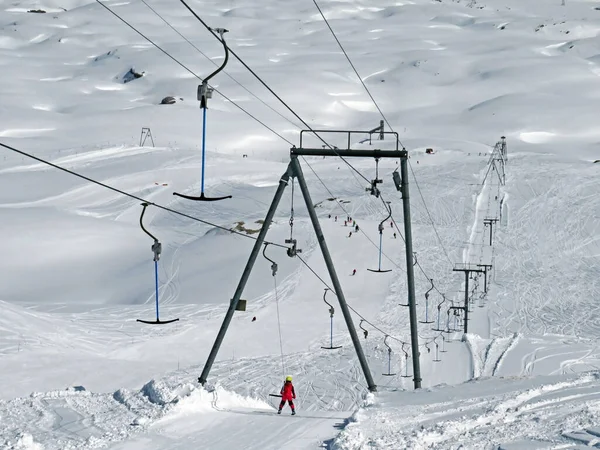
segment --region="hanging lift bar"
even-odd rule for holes
[[[381,269],[382,251],[382,240],[384,225],[391,216],[392,215],[391,202],[388,201],[387,204],[388,215],[380,222],[378,228],[380,240],[379,238],[379,256],[378,269],[366,269],[369,271],[378,273],[382,273],[391,272],[391,269],[383,270]],[[376,175],[376,180],[373,181],[378,182]]]
[[[343,346],[333,346],[333,319],[335,310],[333,306],[326,300],[326,295],[329,290],[329,288],[325,288],[324,294],[323,297],[323,301],[329,306],[330,322],[330,345],[331,346],[327,347],[322,346],[321,348],[330,350],[337,349],[341,348]]]
[[[280,348],[281,354],[282,376],[285,376],[285,370],[283,349],[283,345],[281,335],[281,325],[279,317],[279,310],[277,292],[277,285],[275,280],[275,289],[277,313],[278,327]],[[266,242],[263,249],[263,257],[271,263],[272,276],[275,277],[278,269],[277,263],[266,255],[266,250],[269,244],[270,243]],[[270,393],[269,396],[273,397],[277,397],[281,398],[283,394],[276,394]],[[239,302],[244,301],[240,299]]]
[[[365,319],[361,319],[359,326],[363,332],[365,340],[368,336],[368,330],[364,328],[362,324],[364,320]]]
[[[431,285],[431,287],[425,294],[426,303],[425,308],[425,319],[424,321],[420,321],[420,323],[428,324],[434,322],[431,320],[429,320],[428,312],[429,306],[428,299],[429,301],[429,294],[434,288],[434,286],[433,279],[430,279]]]
[[[403,375],[401,375],[401,377],[405,378],[409,378],[412,376],[408,374],[408,360],[409,356],[407,351],[404,349],[405,343],[402,343],[402,348],[401,348],[405,356],[405,374]]]
[[[440,318],[442,305],[446,302],[446,299],[445,294],[442,294],[442,298],[443,298],[442,302],[438,303],[437,308],[437,324],[436,328],[432,328],[432,330],[441,332],[445,331],[441,328],[440,327]]]
[[[386,335],[384,339],[384,344],[387,348],[388,352],[388,372],[381,375],[386,376],[393,376],[397,375],[395,373],[391,373],[391,357],[392,351],[391,347],[387,343],[388,335]]]
[[[150,233],[143,225],[143,219],[146,209],[149,205],[149,203],[146,202],[142,203],[143,209],[141,214],[139,223],[143,231],[153,239],[152,250],[154,255],[153,262],[154,260],[155,284],[155,292],[156,314],[156,320],[152,321],[148,320],[137,319],[138,322],[149,324],[168,324],[179,320],[179,318],[169,320],[165,321],[161,321],[159,317],[159,301],[158,278],[158,263],[162,249],[162,245],[155,236]]]
[[[202,161],[201,184],[201,192],[200,196],[193,196],[177,193],[172,194],[189,200],[200,201],[218,201],[233,197],[231,196],[211,197],[207,197],[204,192],[205,181],[206,139],[206,119],[208,98],[212,98],[212,96],[214,89],[208,85],[208,81],[223,70],[229,59],[229,50],[224,38],[224,33],[228,32],[228,30],[221,28],[211,29],[211,30],[218,33],[225,52],[225,57],[222,65],[203,80],[201,85],[198,85],[197,98],[200,102],[200,107],[203,111],[202,146]]]

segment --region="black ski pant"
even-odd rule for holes
[[[292,400],[288,400],[288,403],[290,407],[294,412],[295,408],[294,404]],[[282,409],[285,405],[285,400],[280,401],[279,410],[283,410]]]

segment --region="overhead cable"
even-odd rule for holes
[[[148,200],[94,179],[46,160],[38,157],[26,152],[0,142],[0,146],[34,160],[84,180],[92,184],[94,184],[122,195],[139,201],[147,203],[160,209],[189,219],[195,221],[241,236],[254,240],[258,239],[257,238],[220,225],[215,224],[203,219],[201,219]],[[266,241],[264,242],[287,250],[288,246]]]

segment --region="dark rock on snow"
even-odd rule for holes
[[[175,98],[171,96],[167,96],[161,100],[160,104],[174,104],[176,103],[176,99]]]

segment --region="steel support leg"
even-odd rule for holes
[[[371,374],[366,358],[364,354],[352,320],[351,314],[349,309],[339,280],[320,225],[303,173],[296,155],[292,155],[292,159],[290,164],[292,169],[292,175],[296,177],[304,199],[315,233],[333,285],[334,290],[338,300],[362,369],[367,382],[369,391],[376,392],[376,386]]]
[[[465,271],[465,287],[464,320],[464,334],[468,333],[468,322],[469,302],[469,276],[470,272],[469,271]]]
[[[418,323],[416,309],[416,300],[414,278],[414,269],[413,258],[412,237],[410,207],[409,187],[408,180],[408,157],[401,157],[401,181],[403,205],[404,223],[406,252],[407,274],[408,299],[409,307],[409,316],[411,332],[411,346],[413,365],[414,385],[415,389],[421,388],[420,359],[420,355],[418,339]]]
[[[288,184],[289,180],[291,166],[291,162],[287,169],[280,180],[279,185],[256,240],[247,263],[230,304],[218,334],[204,367],[201,375],[198,380],[203,386],[206,382],[208,376],[231,321],[257,257],[258,256],[275,213],[284,191]]]

